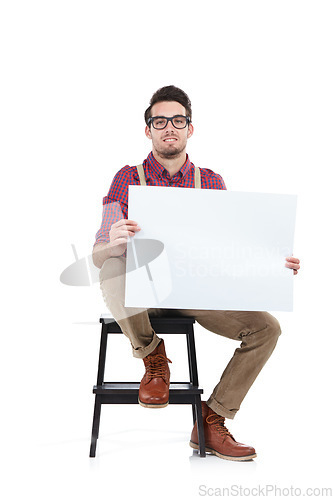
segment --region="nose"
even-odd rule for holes
[[[171,121],[172,120],[169,120],[165,129],[165,130],[169,131],[173,131],[176,130]]]

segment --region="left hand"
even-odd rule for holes
[[[299,269],[300,269],[300,261],[299,259],[292,256],[290,257],[286,257],[286,262],[285,267],[292,268],[295,276],[297,274]]]

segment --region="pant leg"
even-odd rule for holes
[[[125,289],[126,257],[112,257],[105,261],[99,273],[100,285],[105,303],[120,327],[122,331],[130,340],[132,347],[133,356],[139,358],[143,358],[152,352],[158,344],[160,339],[156,334],[151,325],[148,314],[154,315],[158,315],[161,310],[125,307]]]
[[[278,321],[268,312],[238,311],[192,310],[177,310],[182,315],[193,316],[204,328],[228,338],[241,341],[240,347],[236,349],[233,356],[224,371],[219,382],[206,403],[217,413],[228,418],[233,418],[239,409],[242,401],[274,349],[281,331]]]

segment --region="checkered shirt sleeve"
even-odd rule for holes
[[[124,167],[116,174],[112,182],[108,195],[103,198],[103,211],[101,227],[96,234],[96,239],[95,244],[102,242],[110,242],[109,234],[112,224],[122,219],[128,219],[128,187],[131,176],[129,170],[130,167]]]

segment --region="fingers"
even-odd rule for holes
[[[122,219],[113,224],[113,225],[119,227],[123,225],[137,225],[139,224],[135,221],[127,219]]]
[[[297,258],[292,256],[290,257],[286,257],[286,259],[288,262],[292,262],[298,264],[300,263],[300,260]]]
[[[121,219],[111,226],[119,229],[125,229],[129,231],[134,231],[136,232],[140,230],[141,229],[136,221],[124,219]]]
[[[300,269],[300,261],[299,259],[292,256],[291,257],[287,257],[286,260],[285,267],[292,269],[293,269],[294,273],[294,275],[298,274],[298,270]]]
[[[126,244],[128,242],[128,238],[135,235],[135,233],[141,230],[141,229],[136,221],[125,219],[121,219],[112,225],[109,234],[110,238],[110,242],[114,245]]]

